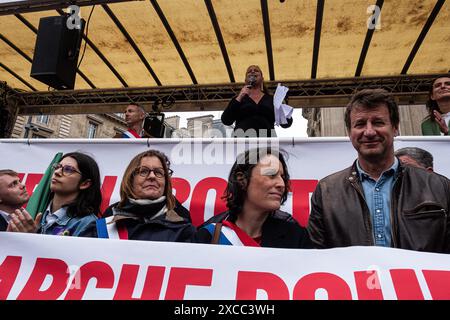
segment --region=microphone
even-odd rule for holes
[[[248,87],[250,88],[254,87],[254,86],[256,83],[256,76],[252,75],[251,74],[248,78]]]

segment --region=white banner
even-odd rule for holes
[[[190,299],[253,300],[257,299],[284,300],[288,299],[299,300],[328,299],[332,300],[431,299],[450,299],[450,255],[418,252],[377,247],[357,247],[322,250],[280,249],[137,241],[48,236],[33,234],[18,234],[2,232],[0,239],[0,299],[44,299],[48,300],[61,299],[69,300],[88,299],[152,299],[177,300]]]
[[[99,165],[102,177],[104,201],[102,206],[103,210],[110,204],[119,200],[120,182],[124,171],[130,160],[137,154],[150,148],[157,149],[167,154],[172,162],[173,176],[173,184],[177,198],[190,212],[194,224],[198,225],[215,214],[223,211],[227,208],[221,199],[231,167],[235,160],[237,154],[248,148],[270,143],[283,149],[288,153],[288,161],[292,190],[285,205],[282,209],[293,214],[300,224],[305,226],[309,215],[309,200],[318,180],[334,172],[349,167],[358,155],[347,138],[281,138],[277,139],[140,139],[63,139],[58,140],[36,139],[0,139],[0,169],[12,169],[21,173],[30,194],[33,190],[56,153],[78,151],[86,152],[94,157]],[[414,146],[422,148],[432,153],[436,172],[450,177],[450,137],[400,137],[395,139],[395,149]]]

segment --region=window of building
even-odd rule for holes
[[[115,113],[116,116],[120,118],[125,119],[125,114],[123,113]]]
[[[48,125],[49,121],[49,115],[39,115],[37,118],[37,122],[40,123],[47,125]]]
[[[88,124],[87,138],[95,138],[98,127],[98,125],[96,123],[90,122]]]

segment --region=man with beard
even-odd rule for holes
[[[441,253],[450,253],[450,220],[449,216],[450,198],[450,187],[449,180],[442,176],[409,166],[403,166],[394,155],[393,139],[398,134],[399,120],[398,106],[386,90],[379,89],[366,89],[355,94],[347,106],[345,117],[345,124],[351,141],[358,154],[358,158],[350,167],[320,180],[311,199],[311,212],[307,229],[316,248],[326,248],[352,246],[380,246]]]

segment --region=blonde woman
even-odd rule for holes
[[[247,68],[245,79],[245,84],[238,95],[232,99],[222,114],[221,119],[225,125],[231,125],[235,122],[235,126],[233,135],[236,137],[272,137],[276,136],[274,127],[275,119],[273,100],[273,96],[268,93],[264,85],[264,80],[262,72],[259,66],[252,65]],[[293,121],[292,117],[287,119],[287,124],[282,124],[281,127],[286,128],[290,127]]]

